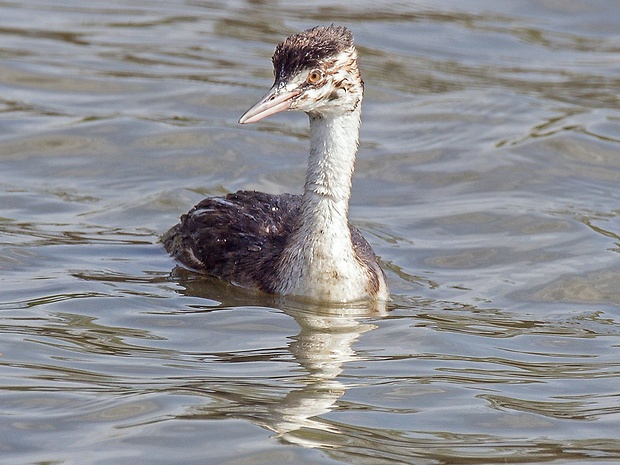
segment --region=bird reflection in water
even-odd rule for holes
[[[238,288],[208,278],[198,279],[185,269],[177,268],[177,274],[187,276],[187,281],[176,278],[185,288],[181,293],[198,297],[206,297],[226,308],[235,307],[234,312],[244,312],[243,306],[249,305],[265,307],[266,312],[271,308],[277,307],[296,321],[300,328],[298,333],[287,338],[290,342],[286,348],[302,371],[295,368],[289,369],[286,382],[279,377],[272,380],[267,372],[264,377],[232,379],[212,378],[208,377],[192,382],[192,392],[205,392],[217,401],[205,406],[195,406],[182,418],[191,419],[244,419],[274,432],[280,440],[308,447],[334,447],[338,444],[331,439],[339,432],[339,426],[320,417],[334,409],[337,402],[346,392],[349,386],[341,381],[339,377],[348,363],[359,358],[353,346],[361,335],[373,329],[372,319],[386,316],[387,310],[384,303],[374,303],[339,306],[308,304],[295,300],[266,296],[250,291],[241,292]],[[274,363],[282,359],[281,350],[279,355],[268,360]],[[230,362],[239,362],[232,354]]]

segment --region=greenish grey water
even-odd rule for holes
[[[523,1],[298,3],[115,0],[98,6],[66,0],[0,3],[0,464],[297,464],[612,463],[620,461],[620,348],[620,11],[616,1]],[[308,139],[304,115],[286,114],[243,128],[235,121],[271,84],[270,56],[276,43],[292,32],[331,21],[349,26],[356,36],[366,88],[362,137],[351,208],[352,220],[367,236],[386,268],[393,299],[386,313],[364,308],[316,308],[232,288],[179,269],[158,244],[158,237],[201,197],[241,189],[300,192]]]

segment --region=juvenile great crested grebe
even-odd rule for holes
[[[277,46],[272,58],[275,74],[275,83],[267,94],[240,118],[239,123],[252,123],[284,110],[298,110],[308,114],[310,123],[310,151],[303,195],[274,195],[251,191],[241,191],[225,196],[204,199],[180,219],[180,223],[169,230],[162,239],[166,250],[186,266],[243,287],[254,288],[271,293],[298,296],[326,302],[348,302],[366,299],[387,300],[388,292],[384,274],[370,246],[358,230],[348,223],[348,213],[351,182],[359,139],[363,83],[357,65],[357,54],[350,31],[344,27],[316,27],[291,36]]]

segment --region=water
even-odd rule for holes
[[[118,0],[99,5],[67,0],[0,1],[0,462],[10,464],[293,464],[612,463],[620,461],[619,321],[620,317],[620,12],[615,1],[360,2],[353,4]],[[158,242],[158,237],[202,197],[241,189],[300,192],[308,143],[306,117],[289,113],[243,128],[235,121],[271,84],[270,56],[276,43],[292,32],[331,21],[349,26],[356,35],[366,87],[362,139],[351,208],[353,219],[381,257],[393,296],[387,314],[362,308],[315,308],[228,287],[175,267]]]

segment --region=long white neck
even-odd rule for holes
[[[351,182],[358,146],[361,117],[360,104],[357,109],[344,115],[321,117],[310,115],[310,152],[304,192],[304,204],[326,199],[333,203],[333,207],[340,210],[346,220],[351,189]]]
[[[361,104],[356,109],[343,115],[310,116],[310,138],[311,146],[305,185],[302,201],[302,211],[295,231],[287,243],[279,269],[280,293],[301,295],[319,300],[340,301],[351,301],[368,297],[368,272],[355,256],[348,221],[348,211],[352,177],[358,144],[361,115]]]

